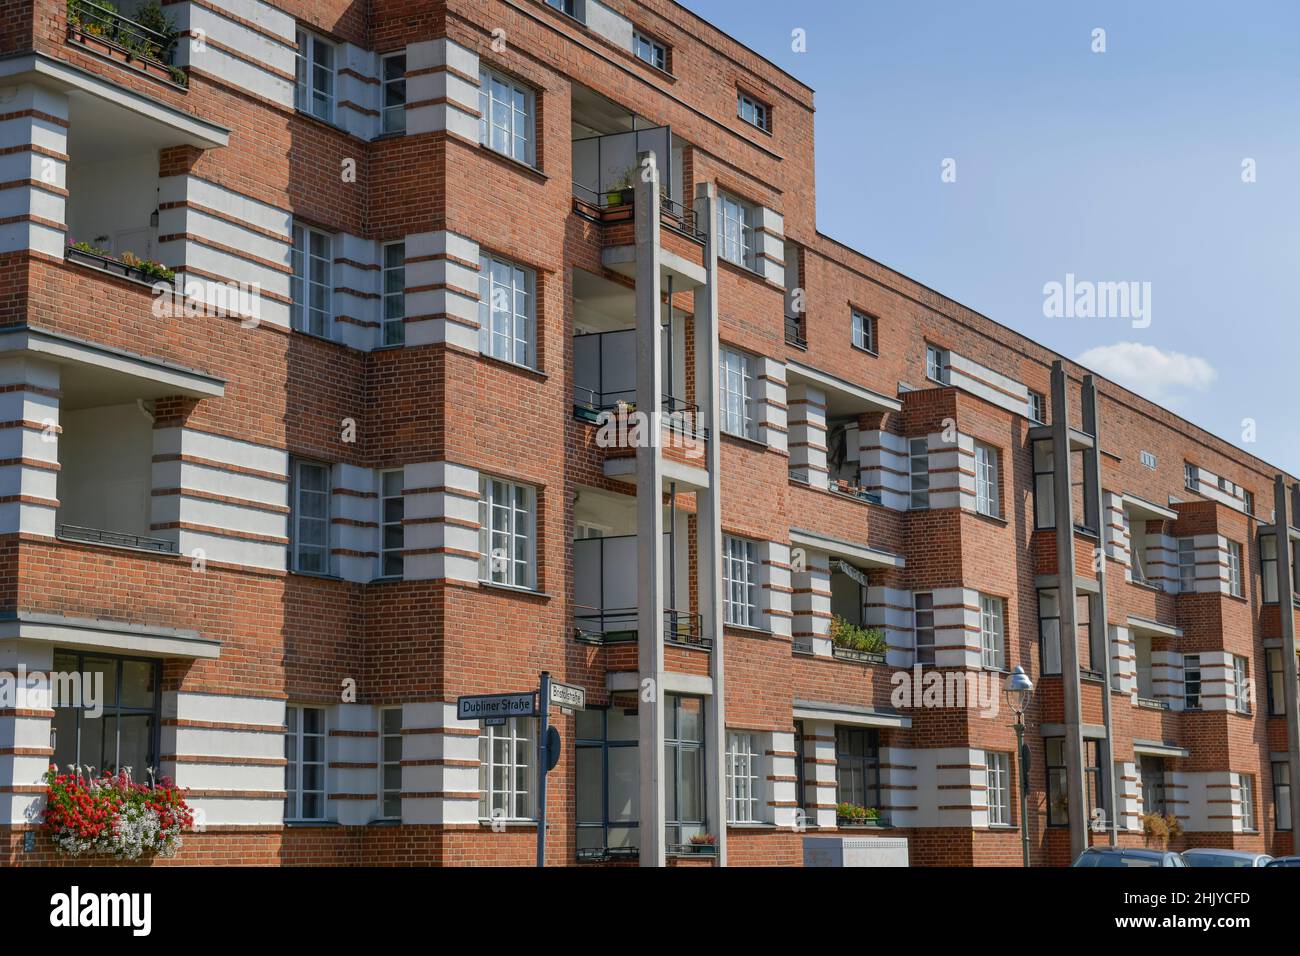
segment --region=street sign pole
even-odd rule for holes
[[[550,697],[550,674],[544,670],[541,674],[539,695],[540,719],[537,754],[537,766],[539,783],[537,841],[537,866],[543,869],[545,864],[547,775],[550,762],[548,750]]]

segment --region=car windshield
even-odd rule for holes
[[[1242,857],[1213,854],[1187,854],[1183,857],[1191,867],[1245,868],[1253,867],[1254,859],[1250,857]]]
[[[1113,867],[1124,868],[1147,867],[1157,867],[1161,864],[1158,857],[1120,853],[1086,853],[1079,860],[1076,866],[1085,867]]]

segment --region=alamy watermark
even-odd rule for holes
[[[19,664],[17,672],[0,671],[0,708],[13,709],[20,707],[42,710],[73,707],[86,710],[86,717],[93,719],[102,716],[104,700],[104,673],[97,672],[28,671],[24,664]]]
[[[1151,281],[1102,281],[1080,280],[1072,273],[1067,273],[1063,283],[1053,280],[1044,284],[1042,291],[1044,296],[1043,313],[1046,318],[1130,319],[1133,328],[1148,328],[1152,320]]]

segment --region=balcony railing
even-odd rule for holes
[[[174,271],[155,261],[141,258],[131,253],[124,253],[119,257],[114,257],[106,250],[97,248],[85,243],[74,245],[70,244],[65,247],[65,261],[78,263],[100,269],[124,277],[151,284],[158,282],[172,282],[175,277]]]
[[[183,86],[187,85],[188,75],[174,63],[178,37],[169,20],[161,14],[151,14],[151,23],[139,22],[119,13],[114,9],[86,0],[69,0],[67,11],[68,39],[111,59],[120,61]]]
[[[60,525],[58,531],[58,537],[65,540],[87,542],[164,553],[177,553],[177,546],[174,542],[134,534],[66,525]]]
[[[851,498],[875,504],[882,504],[882,498],[880,494],[868,491],[843,479],[830,482],[829,487],[832,492]]]
[[[804,332],[804,323],[799,317],[786,315],[784,320],[785,340],[787,344],[800,349],[806,349],[808,344]]]
[[[575,610],[575,637],[585,643],[605,645],[636,642],[638,638],[638,613],[636,608],[598,609],[578,605]],[[707,649],[711,648],[713,642],[702,635],[702,615],[671,609],[664,609],[664,638],[666,642]]]

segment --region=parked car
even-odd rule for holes
[[[1073,867],[1104,867],[1127,868],[1156,867],[1185,867],[1189,865],[1178,852],[1134,848],[1089,847],[1073,863]]]
[[[1187,865],[1193,867],[1244,868],[1267,866],[1273,858],[1266,854],[1224,849],[1198,848],[1183,851],[1182,855]]]
[[[1300,856],[1283,856],[1273,858],[1265,865],[1269,867],[1300,867]]]

